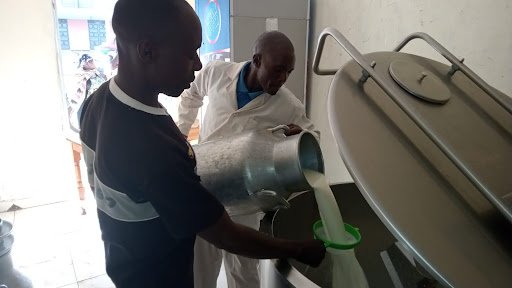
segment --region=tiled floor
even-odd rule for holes
[[[89,201],[85,203],[88,213],[81,216],[81,204],[77,201],[65,201],[63,202],[9,212],[0,213],[0,217],[14,224],[13,234],[15,239],[11,254],[16,269],[32,280],[34,288],[108,288],[115,287],[105,273],[104,254],[94,202]],[[222,268],[218,283],[218,288],[227,288],[225,274]]]
[[[13,223],[13,233],[15,240],[11,253],[15,268],[29,278],[33,283],[34,288],[82,287],[108,288],[114,286],[105,273],[103,248],[96,216],[94,212],[94,203],[87,203],[89,213],[81,215],[80,203],[72,201],[63,202],[10,212],[0,213],[0,217]]]

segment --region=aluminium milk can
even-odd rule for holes
[[[11,233],[12,229],[12,225],[11,223],[0,218],[0,288],[32,288],[32,282],[25,276],[14,268],[10,252],[15,239]]]
[[[197,163],[197,173],[201,178],[202,183],[225,207],[228,213],[233,216],[253,213],[259,211],[265,212],[289,207],[288,198],[291,193],[305,191],[311,189],[304,175],[304,170],[308,169],[324,173],[324,166],[323,159],[318,141],[309,131],[303,131],[297,135],[285,136],[284,132],[289,128],[285,125],[281,125],[271,129],[249,131],[212,141],[205,142],[194,146]]]

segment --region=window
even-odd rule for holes
[[[60,43],[60,46],[61,50],[70,50],[69,34],[68,25],[67,19],[58,19],[58,31]]]
[[[100,45],[106,41],[105,21],[101,20],[88,20],[88,28],[89,34],[90,50],[94,50],[96,46]]]

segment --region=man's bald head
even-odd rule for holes
[[[278,31],[272,31],[270,32],[266,32],[259,36],[255,42],[254,47],[254,51],[251,69],[256,76],[259,85],[263,91],[272,95],[276,94],[281,87],[286,81],[291,72],[294,70],[295,60],[294,48],[292,43],[286,35]]]
[[[269,53],[273,53],[277,52],[294,54],[294,48],[292,43],[286,35],[281,32],[277,31],[269,31],[271,32],[266,32],[260,35],[255,41],[253,50],[254,54],[260,54],[265,55]]]

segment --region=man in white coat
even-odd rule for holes
[[[200,71],[190,88],[182,93],[177,125],[183,134],[187,135],[198,113],[198,109],[203,105],[203,98],[209,95],[209,102],[199,136],[199,143],[225,137],[244,131],[271,128],[285,123],[291,129],[285,134],[290,135],[299,133],[304,129],[313,131],[313,123],[306,117],[304,105],[283,85],[294,68],[295,62],[294,48],[287,36],[277,31],[263,33],[255,42],[252,61],[242,63],[210,62]],[[229,288],[240,287],[246,288],[260,287],[258,261],[226,252],[218,249],[202,239],[198,238],[195,244],[194,275],[195,288],[215,288],[223,258],[227,276]],[[251,214],[249,215],[230,215],[233,221],[259,230],[261,214]]]

